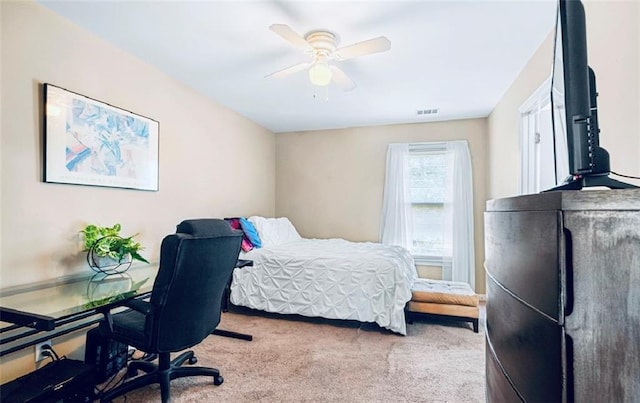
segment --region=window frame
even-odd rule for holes
[[[427,155],[431,154],[446,155],[447,151],[446,143],[442,142],[427,142],[423,143],[415,143],[409,145],[409,157],[417,155]],[[414,254],[412,249],[411,253],[416,264],[429,266],[442,267],[445,259],[444,252],[441,256],[433,255],[426,255]],[[411,209],[415,205],[437,205],[445,207],[445,202],[444,200],[440,203],[427,202],[425,203],[415,203],[411,200]],[[410,187],[411,186],[410,179],[408,179],[409,183],[406,184]],[[410,241],[413,243],[415,237]],[[446,168],[446,162],[445,164],[445,170]],[[444,231],[443,233],[443,239],[444,237]]]

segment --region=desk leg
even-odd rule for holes
[[[216,335],[233,338],[240,339],[248,341],[252,341],[252,335],[240,333],[237,332],[220,329],[216,329],[210,334]]]
[[[210,334],[216,335],[233,338],[250,341],[252,341],[252,335],[246,334],[220,329],[216,329]],[[232,280],[233,275],[231,275],[226,285],[221,305],[222,307],[222,312],[228,312],[228,308],[230,304],[230,288]],[[235,268],[243,267],[241,265]]]

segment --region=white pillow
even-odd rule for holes
[[[276,218],[268,218],[256,216],[253,216],[248,218],[255,226],[261,241],[263,247],[275,246],[296,241],[302,239],[293,225],[288,218],[284,217]]]

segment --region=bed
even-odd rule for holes
[[[234,270],[230,298],[231,304],[269,312],[365,322],[374,322],[380,326],[402,335],[406,335],[405,306],[412,296],[412,286],[417,276],[413,258],[407,249],[370,242],[352,242],[342,239],[312,239],[302,238],[287,218],[251,217],[245,221],[254,226],[247,231],[244,225],[245,234],[254,232],[262,246],[241,253],[241,258],[253,260],[254,265]]]

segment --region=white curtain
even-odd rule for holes
[[[468,283],[475,289],[475,256],[474,245],[472,171],[469,149],[466,141],[453,141],[438,144],[444,147],[447,156],[446,179],[446,190],[444,204],[444,223],[443,279]],[[410,149],[427,144],[404,144],[390,144],[388,148],[380,237],[381,243],[389,245],[399,245],[411,250],[413,241],[411,204],[409,184],[409,157]],[[428,144],[435,147],[434,143]]]
[[[411,202],[409,192],[409,167],[408,163],[409,145],[405,143],[401,144],[389,144],[387,152],[386,173],[385,180],[380,235],[381,243],[388,245],[395,245],[402,246],[410,250],[412,245],[413,240],[411,220]]]
[[[472,170],[469,149],[466,141],[452,141],[446,143],[447,155],[447,171],[445,205],[444,242],[443,279],[464,282],[470,284],[475,290],[475,257],[474,244]]]

